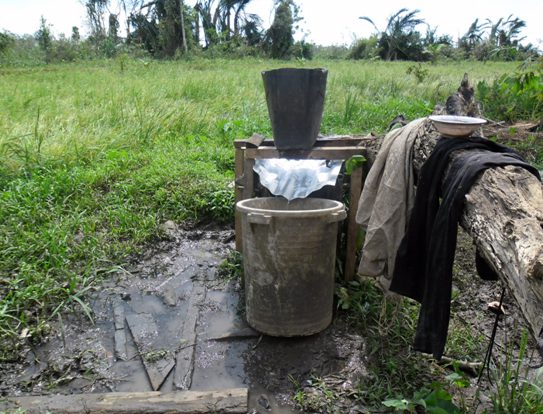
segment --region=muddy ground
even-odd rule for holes
[[[221,279],[217,268],[234,246],[234,232],[228,229],[184,230],[169,225],[169,239],[157,243],[123,271],[114,275],[91,294],[93,324],[82,311],[65,314],[54,326],[51,335],[40,345],[26,348],[24,362],[2,365],[0,377],[0,393],[5,396],[58,393],[83,393],[123,391],[175,390],[174,382],[180,371],[189,379],[185,387],[194,390],[204,390],[246,387],[250,389],[250,407],[253,413],[282,412],[297,412],[293,398],[297,390],[302,389],[310,396],[323,399],[322,388],[312,386],[311,378],[319,378],[328,390],[332,390],[336,399],[333,404],[336,412],[368,412],[349,396],[353,386],[366,374],[365,357],[366,339],[349,328],[344,314],[336,314],[332,325],[322,333],[305,338],[274,338],[260,335],[247,326],[244,319],[243,292],[238,281]],[[473,249],[470,241],[464,234],[460,239],[455,268],[455,289],[451,329],[460,329],[467,323],[489,338],[493,319],[485,310],[486,304],[499,296],[499,284],[480,281],[473,273]],[[518,335],[523,325],[507,295],[505,301],[507,315],[501,325],[495,352],[503,352],[506,336]],[[193,365],[176,360],[176,354],[188,355]]]
[[[184,367],[189,373],[188,389],[195,390],[211,390],[248,386],[251,392],[251,408],[258,412],[291,412],[294,382],[315,376],[339,375],[346,387],[364,372],[360,360],[364,344],[363,338],[350,332],[344,321],[339,319],[325,332],[306,338],[283,339],[261,336],[245,324],[241,289],[238,280],[227,281],[219,277],[217,268],[234,246],[234,232],[229,229],[199,230],[178,230],[170,225],[168,240],[161,241],[142,255],[138,261],[110,278],[95,290],[90,299],[94,323],[82,311],[66,314],[53,327],[52,334],[40,345],[26,348],[24,362],[2,365],[0,377],[0,393],[5,396],[33,394],[127,391],[174,390],[174,378],[176,374],[176,353],[188,349],[194,349],[193,369]],[[188,327],[183,324],[195,316],[195,323]]]

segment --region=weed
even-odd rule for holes
[[[330,389],[322,379],[313,375],[309,380],[305,381],[303,387],[290,373],[288,376],[289,381],[294,385],[295,389],[293,400],[298,406],[306,412],[333,413],[338,412],[335,408],[335,403],[338,397],[334,391]]]
[[[227,222],[232,221],[234,214],[234,206],[235,202],[233,189],[218,189],[206,195],[203,204],[203,209],[204,213],[210,216],[215,221],[224,223]]]
[[[458,414],[468,412],[469,408],[463,398],[461,392],[460,405],[453,403],[453,397],[450,392],[446,389],[446,385],[440,382],[434,381],[427,386],[423,386],[421,389],[414,391],[412,398],[394,398],[383,401],[384,406],[401,412],[416,413],[420,412],[440,414]],[[464,375],[456,367],[454,372],[445,377],[449,385],[459,390],[467,388],[470,384]]]
[[[354,155],[345,162],[345,174],[347,175],[351,175],[353,171],[354,170],[359,167],[360,167],[367,161],[365,157],[361,155]]]
[[[477,84],[477,89],[478,99],[482,102],[486,116],[496,119],[504,120],[510,122],[516,119],[543,119],[543,61],[541,58],[539,62],[521,66],[515,74],[505,74],[492,82],[482,81]]]
[[[152,363],[156,362],[162,359],[167,356],[169,351],[165,349],[158,349],[160,350],[155,350],[147,352],[143,354],[142,353],[142,358],[147,362]]]
[[[524,361],[528,347],[528,333],[524,331],[521,337],[518,356],[514,356],[514,352],[510,346],[506,349],[504,360],[499,362],[493,374],[496,384],[494,393],[491,394],[491,398],[494,414],[534,414],[543,412],[543,389],[540,382],[532,382],[528,376],[528,368]]]
[[[242,281],[243,277],[243,266],[242,257],[241,253],[235,250],[231,250],[228,254],[227,258],[222,261],[219,266],[218,271],[218,276],[227,281],[236,280]]]
[[[406,71],[406,74],[413,74],[415,77],[418,83],[423,83],[421,82],[425,81],[428,76],[429,72],[428,68],[423,66],[421,63],[417,63],[419,64],[413,64],[408,67]]]
[[[358,98],[356,92],[348,91],[345,98],[345,107],[343,115],[343,124],[349,124],[355,117],[357,109],[358,111],[357,104]]]
[[[376,407],[391,394],[411,394],[428,382],[431,375],[427,368],[427,364],[420,355],[411,351],[411,339],[414,333],[414,325],[417,313],[417,307],[410,301],[384,297],[379,288],[369,282],[352,282],[345,286],[341,286],[335,291],[338,298],[338,307],[347,312],[347,318],[356,330],[368,339],[367,344],[367,360],[369,375],[362,378],[354,391],[357,398],[366,405]]]

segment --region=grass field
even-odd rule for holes
[[[281,62],[254,60],[199,60],[184,62],[163,62],[119,59],[30,69],[7,69],[0,71],[0,272],[0,333],[10,336],[28,327],[32,333],[39,333],[45,321],[69,303],[80,301],[82,292],[101,275],[122,264],[126,257],[158,234],[159,224],[164,221],[231,220],[233,196],[226,186],[233,177],[233,140],[257,132],[269,135],[270,130],[260,73],[266,69],[284,66]],[[422,83],[406,73],[409,63],[327,62],[291,62],[289,66],[327,67],[330,71],[322,130],[323,134],[382,132],[392,118],[401,112],[411,119],[429,114],[436,103],[444,101],[457,87],[465,71],[475,80],[490,80],[515,68],[513,64],[472,62],[427,66],[428,74]]]
[[[353,134],[382,133],[392,118],[401,113],[410,119],[428,115],[436,103],[442,103],[458,86],[465,71],[473,81],[490,80],[515,70],[515,64],[470,62],[428,65],[423,81],[406,72],[411,63],[333,61],[285,62],[254,60],[202,60],[168,62],[146,61],[121,58],[117,60],[60,65],[29,69],[0,69],[0,335],[3,339],[1,359],[14,356],[5,348],[8,340],[21,336],[39,336],[47,330],[47,321],[68,306],[79,306],[85,309],[84,294],[92,285],[123,264],[129,256],[160,235],[160,223],[169,220],[194,223],[202,221],[232,222],[233,193],[226,185],[233,180],[233,140],[256,133],[271,135],[260,74],[262,70],[284,66],[326,67],[330,70],[322,129],[323,134]]]

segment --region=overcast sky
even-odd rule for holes
[[[305,18],[301,25],[306,34],[306,40],[325,45],[334,44],[351,44],[354,38],[367,37],[376,30],[368,23],[358,18],[360,16],[369,16],[380,29],[384,28],[388,17],[403,7],[420,10],[419,16],[432,26],[438,28],[438,34],[449,34],[455,40],[466,32],[472,22],[477,18],[483,20],[488,18],[495,22],[501,17],[507,18],[511,14],[525,21],[527,25],[522,34],[528,38],[523,42],[530,42],[543,48],[543,25],[541,21],[543,14],[543,0],[455,0],[450,2],[435,0],[412,0],[408,1],[385,0],[295,0],[301,6],[301,15]],[[55,34],[64,33],[69,36],[72,26],[79,26],[82,33],[86,33],[85,11],[79,0],[0,0],[0,29],[19,34],[31,34],[36,33],[42,14],[51,25]],[[266,28],[273,17],[273,0],[253,0],[247,11],[261,15]],[[194,0],[185,0],[187,4],[194,4]],[[424,33],[426,28],[420,26],[419,30]]]

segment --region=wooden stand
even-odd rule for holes
[[[311,150],[279,150],[274,146],[274,142],[259,135],[255,135],[248,139],[236,140],[234,144],[235,148],[235,202],[253,197],[255,184],[253,168],[256,159],[268,159],[275,158],[300,159],[347,160],[355,155],[366,156],[366,148],[361,146],[362,138],[347,136],[340,136],[319,138]],[[356,240],[359,227],[355,221],[356,211],[363,184],[363,167],[358,167],[353,170],[350,183],[347,231],[347,241],[344,277],[347,282],[354,279],[356,264]],[[242,234],[240,213],[236,212],[235,221],[236,243],[236,249],[242,252]]]

